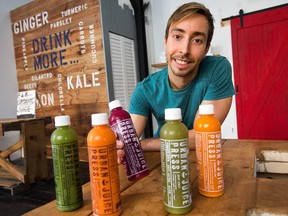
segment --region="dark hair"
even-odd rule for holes
[[[195,14],[200,14],[206,17],[207,20],[209,24],[209,29],[207,41],[207,47],[210,46],[211,41],[213,36],[214,30],[214,19],[209,9],[208,9],[202,4],[195,2],[192,2],[184,4],[174,11],[174,12],[170,17],[167,23],[165,34],[166,41],[167,39],[169,34],[169,30],[170,26],[174,23],[185,19]]]

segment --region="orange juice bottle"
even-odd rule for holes
[[[92,201],[93,215],[96,216],[117,216],[121,214],[121,206],[120,187],[118,167],[117,158],[116,141],[116,137],[115,133],[111,130],[108,124],[108,115],[105,113],[101,113],[97,114],[92,114],[92,123],[93,129],[88,133],[87,140],[88,149],[89,165],[90,178]]]
[[[202,195],[210,197],[216,197],[220,196],[224,194],[224,177],[223,170],[222,153],[221,130],[221,125],[217,118],[214,117],[214,106],[211,104],[207,105],[200,105],[199,109],[199,113],[200,117],[195,123],[194,127],[196,139],[196,155],[197,159],[198,179],[198,190]]]

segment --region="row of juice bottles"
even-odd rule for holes
[[[109,103],[109,107],[111,114],[109,119],[107,113],[92,114],[91,118],[93,127],[88,134],[87,139],[90,180],[93,215],[121,215],[121,202],[116,143],[116,138],[124,142],[124,148],[125,156],[121,158],[128,180],[134,181],[149,175],[150,171],[146,163],[145,157],[129,113],[122,108],[119,99]],[[192,199],[189,164],[188,128],[182,123],[181,109],[177,108],[165,109],[165,123],[160,131],[162,180],[164,208],[170,213],[175,214],[184,214],[192,210]],[[83,198],[80,175],[77,135],[71,126],[70,117],[67,115],[55,117],[55,124],[56,130],[52,133],[51,138],[53,162],[57,208],[61,211],[72,211],[79,208],[83,205]],[[224,182],[222,160],[220,122],[213,116],[214,112],[214,105],[200,105],[199,110],[200,117],[194,126],[196,137],[196,151],[198,175],[198,187],[201,194],[212,197],[221,196],[224,192]]]

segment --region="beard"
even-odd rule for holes
[[[194,76],[198,69],[198,65],[196,61],[191,57],[184,55],[174,55],[170,58],[170,62],[169,67],[174,76],[183,78],[188,77]]]

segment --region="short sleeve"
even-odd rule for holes
[[[136,114],[148,117],[150,115],[150,111],[149,104],[146,97],[144,93],[145,92],[141,82],[137,84],[130,99],[129,112],[131,114]]]
[[[232,80],[232,70],[231,66],[229,62],[226,58],[222,58],[214,67],[212,70],[210,68],[211,74],[210,81],[205,95],[203,100],[216,100],[226,98],[231,96],[235,94],[235,92]]]

